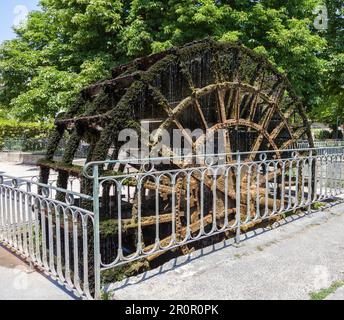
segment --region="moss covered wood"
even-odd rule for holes
[[[287,149],[299,139],[307,139],[313,145],[309,124],[301,102],[288,81],[266,58],[240,45],[229,43],[221,43],[206,39],[137,60],[113,70],[113,78],[101,81],[83,90],[78,100],[66,113],[56,120],[56,126],[61,126],[71,133],[69,142],[61,163],[51,162],[51,153],[41,166],[45,176],[48,168],[58,171],[59,186],[65,186],[69,176],[74,172],[73,162],[77,145],[81,140],[90,143],[87,161],[101,161],[109,158],[116,159],[121,145],[118,141],[118,134],[122,129],[132,128],[140,134],[140,121],[147,119],[160,119],[159,128],[170,130],[177,128],[194,130],[200,128],[215,132],[222,128],[227,130],[226,140],[227,162],[233,161],[231,153],[238,150],[243,151],[274,150],[273,157],[278,158],[282,157],[279,149]],[[141,189],[137,188],[132,199],[120,204],[125,208],[129,223],[124,225],[127,232],[125,240],[130,248],[136,241],[137,210],[138,196],[146,197],[149,204],[149,191],[157,190],[161,196],[160,221],[162,225],[162,243],[168,242],[167,227],[169,215],[175,208],[178,236],[182,238],[186,230],[184,217],[186,186],[185,180],[181,179],[178,183],[176,207],[172,209],[168,199],[172,192],[168,185],[157,187],[154,181],[146,181]],[[104,247],[102,254],[110,260],[116,248],[116,227],[112,222],[116,221],[117,215],[115,201],[110,193],[111,183],[105,183],[101,196],[101,215],[104,222],[114,232],[104,232],[103,237],[110,239]],[[153,245],[149,229],[155,212],[149,212],[141,215],[145,222],[143,233],[145,243],[148,249]],[[229,219],[235,216],[235,190],[230,190],[227,195],[222,187],[218,187],[217,195],[221,201],[227,196],[231,207]],[[199,218],[198,176],[194,175],[191,180],[192,185],[194,209],[193,217]],[[123,172],[123,167],[108,166],[101,169],[101,174],[115,176],[118,171]],[[80,177],[82,181],[82,192],[89,194],[92,190],[92,181]],[[271,199],[264,199],[265,186],[261,185],[256,192],[262,204],[265,200],[270,205]],[[172,161],[168,164],[157,167],[163,170],[181,168],[180,164]],[[211,200],[212,181],[204,180],[205,191]],[[146,142],[152,150],[157,146],[158,136],[154,135],[150,141]],[[207,138],[206,134],[193,143],[194,148]],[[170,155],[174,152],[167,147],[159,155]],[[245,210],[248,205],[243,197],[240,206]],[[210,212],[206,212],[207,223],[212,224]],[[256,152],[252,155],[243,161],[254,161]],[[217,216],[220,226],[223,219],[221,211]],[[281,181],[281,167],[277,173],[277,182]],[[56,135],[51,144],[55,145],[60,136]],[[140,170],[135,164],[130,164],[132,170]],[[200,223],[194,223],[194,227],[197,231]],[[267,180],[271,179],[272,175],[267,173]],[[128,180],[128,185],[136,185]],[[184,246],[183,253],[189,251]],[[252,181],[257,178],[253,174]]]

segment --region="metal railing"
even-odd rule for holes
[[[35,154],[41,154],[42,156],[46,154],[46,150],[48,145],[48,138],[30,138],[22,137],[20,138],[5,138],[2,146],[0,146],[0,151],[7,152],[29,152]],[[83,141],[80,144],[76,152],[75,156],[76,158],[85,159],[89,150],[90,145]],[[62,139],[60,142],[58,147],[54,155],[58,157],[63,155],[65,149],[67,144],[68,139]]]
[[[110,176],[98,174],[107,166],[120,164],[125,167],[129,165],[131,161],[111,161],[90,163],[85,166],[85,173],[91,168],[93,173],[87,176],[97,182],[94,193],[104,195],[104,188],[108,193],[111,204],[105,209],[105,203],[96,215],[112,217],[115,221],[116,235],[116,246],[111,247],[112,257],[103,253],[100,265],[102,271],[143,259],[150,259],[172,249],[185,246],[223,233],[232,232],[236,242],[239,242],[241,233],[258,223],[305,208],[309,211],[312,204],[342,195],[344,190],[343,179],[344,147],[331,148],[330,154],[322,149],[281,150],[281,158],[272,158],[273,152],[260,152],[255,154],[256,161],[249,161],[250,153],[231,154],[232,164],[221,164],[222,155],[192,157],[138,160],[139,169],[128,174]],[[126,235],[128,231],[128,222],[137,239],[134,249],[126,244]],[[160,170],[168,163],[178,164],[176,169]],[[193,163],[199,159],[197,166]]]
[[[89,237],[93,232],[94,213],[79,206],[82,200],[89,201],[93,198],[74,191],[55,187],[53,182],[47,185],[34,182],[38,179],[22,179],[7,175],[0,175],[0,242],[10,248],[37,267],[78,295],[91,298],[95,292],[94,283],[90,283],[90,274],[94,273],[94,268],[92,255],[94,255],[93,242]],[[63,194],[64,201],[56,200],[57,193]]]
[[[317,148],[321,148],[330,147],[328,148],[337,147],[343,147],[344,145],[344,140],[341,140],[329,139],[327,140],[315,140],[314,142],[314,146]],[[301,149],[302,148],[306,148],[306,149],[310,148],[309,142],[306,140],[300,140],[296,142],[296,144],[297,148]]]
[[[241,235],[254,226],[268,220],[273,220],[303,209],[310,212],[312,204],[344,195],[344,147],[325,148],[289,150],[200,156],[116,161],[90,162],[83,167],[84,180],[89,178],[92,194],[87,196],[81,192],[80,183],[70,184],[68,190],[58,188],[53,180],[45,185],[32,180],[26,180],[0,174],[0,241],[23,256],[82,297],[99,299],[101,295],[101,272],[137,261],[157,259],[168,251],[189,246],[203,245],[204,240],[219,237],[232,237],[237,243],[242,239]],[[104,223],[108,229],[103,232]]]
[[[30,152],[43,155],[45,151],[47,144],[47,139],[31,138],[26,138],[22,137],[24,138],[5,138],[4,141],[1,151],[10,152]]]

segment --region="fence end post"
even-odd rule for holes
[[[241,225],[240,206],[240,196],[241,188],[240,184],[241,180],[241,156],[239,152],[237,154],[237,161],[236,180],[236,218],[237,226],[236,230],[235,243],[238,245],[240,243],[241,231]]]
[[[96,301],[101,299],[101,291],[100,266],[101,262],[100,261],[100,228],[99,205],[99,165],[95,164],[93,167],[93,202],[94,224],[94,269],[95,291],[94,295]]]

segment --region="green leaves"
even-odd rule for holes
[[[39,120],[53,118],[57,112],[67,109],[83,87],[108,75],[111,67],[114,63],[116,37],[121,28],[122,1],[91,0],[85,1],[41,0],[43,11],[30,13],[28,23],[16,29],[18,38],[4,43],[0,48],[0,82],[4,86],[0,92],[0,104],[7,107],[14,116],[21,119]]]
[[[311,114],[315,120],[327,122],[335,127],[337,126],[337,120],[340,124],[344,122],[344,4],[342,0],[327,0],[325,1],[328,11],[329,19],[327,32],[323,33],[323,37],[326,39],[328,44],[325,57],[326,59],[323,64],[323,75],[322,87],[316,103]]]
[[[35,120],[48,119],[60,112],[65,111],[73,102],[83,87],[107,75],[106,71],[104,73],[107,57],[97,57],[93,60],[88,60],[84,61],[80,68],[80,73],[77,73],[59,70],[55,67],[41,67],[37,68],[37,76],[28,84],[28,90],[12,100],[10,105],[12,113],[18,118],[26,120]]]
[[[27,139],[34,138],[39,138],[43,134],[45,134],[54,127],[52,123],[37,123],[25,122],[13,120],[4,120],[0,119],[0,151],[3,146],[5,139],[9,138],[14,139],[19,139],[23,138]]]
[[[341,57],[336,64],[327,64],[332,58],[327,51],[327,40],[331,46],[340,47],[340,42],[334,40],[341,31],[339,17],[328,34],[316,32],[312,26],[314,18],[313,9],[321,0],[293,0],[289,1],[271,0],[252,1],[248,0],[218,1],[208,0],[164,0],[41,0],[42,11],[30,13],[28,23],[16,29],[17,39],[6,42],[0,47],[0,104],[17,118],[37,120],[53,118],[57,112],[67,109],[83,87],[109,75],[111,67],[131,60],[137,57],[165,50],[175,45],[179,45],[209,36],[221,41],[237,41],[266,56],[281,70],[286,72],[309,109],[320,102],[325,89],[338,95],[338,80],[342,77],[332,70],[341,70]],[[335,9],[341,0],[327,0]],[[337,75],[330,80],[330,72]]]
[[[313,113],[315,119],[324,120],[332,124],[336,124],[338,119],[339,123],[344,123],[344,53],[339,53],[331,55],[331,60],[326,63],[326,68],[324,84],[324,92],[327,92],[321,98]]]

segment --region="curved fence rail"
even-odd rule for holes
[[[240,233],[266,220],[294,212],[299,209],[310,209],[312,204],[343,194],[343,147],[329,149],[304,149],[283,151],[282,158],[271,158],[268,152],[257,153],[256,161],[248,161],[249,153],[232,154],[233,161],[229,164],[221,164],[221,155],[211,156],[202,156],[197,166],[194,158],[185,166],[185,158],[180,158],[179,168],[172,170],[161,170],[161,164],[165,161],[170,162],[172,158],[162,159],[139,160],[140,170],[122,175],[110,176],[99,176],[99,193],[103,194],[104,188],[114,200],[106,209],[106,215],[112,219],[116,235],[112,240],[115,245],[111,249],[114,255],[102,254],[101,269],[105,270],[141,259],[152,259],[169,250],[184,246],[216,235],[232,232],[236,240],[240,242]],[[136,246],[128,246],[126,236],[128,229],[136,235]],[[89,163],[86,168],[95,167],[99,170],[112,162],[103,162],[99,163]],[[128,204],[131,209],[128,213]],[[101,210],[100,215],[105,215]]]
[[[95,291],[90,276],[94,273],[93,258],[89,259],[93,253],[93,241],[89,238],[93,231],[94,213],[84,209],[75,203],[83,199],[89,200],[92,198],[75,192],[57,188],[50,185],[45,185],[35,182],[5,175],[0,175],[0,241],[21,255],[36,266],[50,275],[78,295],[90,298]],[[64,194],[64,202],[54,199],[57,192]]]
[[[206,245],[207,240],[231,238],[239,243],[241,234],[258,225],[301,210],[309,211],[313,204],[344,195],[344,147],[288,150],[233,154],[117,161],[91,162],[84,166],[83,181],[89,181],[90,195],[83,194],[80,181],[70,181],[69,190],[57,188],[55,180],[46,185],[38,183],[36,179],[27,180],[0,174],[0,241],[27,259],[80,296],[91,299],[101,297],[101,275],[103,271],[141,261],[155,261],[168,252]]]

